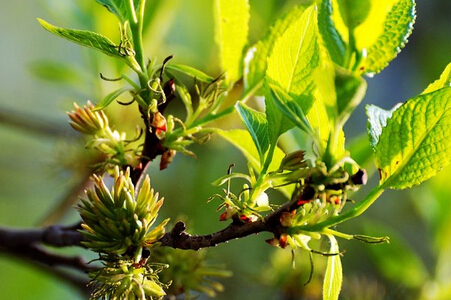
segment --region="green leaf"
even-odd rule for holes
[[[191,96],[188,89],[172,72],[168,71],[168,66],[166,66],[165,69],[167,74],[173,79],[176,86],[176,92],[184,104],[187,112],[186,119],[187,120],[191,119],[191,118],[193,114],[193,108]]]
[[[247,130],[239,129],[231,130],[227,131],[218,129],[215,131],[220,136],[229,142],[241,151],[251,165],[256,171],[257,173],[261,173],[262,166],[260,162],[260,157],[258,151],[252,138],[250,134]],[[274,171],[278,169],[282,160],[285,156],[285,154],[280,148],[276,148],[273,155],[273,159],[267,171]]]
[[[356,107],[360,104],[363,99],[365,95],[367,85],[364,79],[352,73],[340,68],[336,68],[335,79],[335,84],[337,100],[337,119],[340,124],[344,124],[347,120]]]
[[[285,118],[283,113],[278,107],[275,101],[274,96],[269,87],[265,84],[265,110],[268,127],[269,143],[272,145],[276,144],[278,139],[280,135],[292,128],[294,124]]]
[[[303,95],[311,93],[314,87],[314,79],[312,75],[319,64],[319,46],[317,40],[317,27],[316,23],[317,15],[314,5],[305,10],[300,18],[294,22],[276,42],[272,53],[268,60],[268,66],[266,74],[267,82],[279,86],[288,94],[295,99]],[[308,112],[309,107],[303,107],[304,113]]]
[[[130,18],[128,14],[127,3],[130,0],[95,0],[95,1],[104,6],[112,13],[117,16],[119,20],[123,23],[128,20],[130,20]],[[134,7],[136,11],[138,9],[141,2],[141,0],[135,0]]]
[[[219,48],[219,60],[221,68],[225,73],[226,83],[233,83],[240,79],[242,72],[242,62],[243,50],[247,42],[249,26],[248,24],[250,16],[249,11],[250,9],[248,0],[215,0],[214,5],[215,29],[215,40]]]
[[[416,185],[433,176],[450,162],[451,158],[451,88],[444,88],[434,92],[418,96],[408,101],[395,111],[383,129],[376,147],[376,164],[379,168],[382,186],[397,189],[404,189]]]
[[[442,88],[451,86],[451,63],[447,65],[445,69],[442,73],[439,79],[438,79],[432,83],[424,90],[422,94],[424,94],[432,92]]]
[[[267,59],[271,54],[276,41],[287,29],[293,23],[300,18],[305,9],[304,7],[295,6],[286,14],[283,17],[279,18],[266,34],[264,38],[248,50],[244,62],[244,80],[245,90],[247,91],[251,90],[257,86],[262,84],[267,68]]]
[[[165,66],[166,71],[167,70],[171,70],[181,72],[187,75],[197,79],[203,82],[210,83],[214,81],[214,78],[197,69],[190,66],[179,64],[169,64]]]
[[[342,66],[345,58],[346,46],[339,32],[338,32],[332,19],[332,0],[322,0],[319,7],[318,16],[318,27],[324,44],[332,60],[338,65]]]
[[[252,109],[245,104],[241,102],[237,102],[235,107],[246,126],[257,148],[259,154],[260,160],[263,164],[265,154],[269,147],[268,130],[268,125],[265,114]]]
[[[304,113],[304,110],[301,104],[309,103],[313,103],[313,97],[309,95],[301,95],[298,99],[294,99],[288,94],[279,86],[275,85],[268,84],[270,91],[271,98],[274,102],[279,110],[296,126],[301,129],[308,134],[313,135],[313,130],[309,122]]]
[[[397,55],[405,45],[412,31],[415,18],[415,4],[414,0],[399,0],[392,8],[385,20],[383,33],[378,38],[373,45],[371,45],[363,56],[361,62],[357,68],[360,72],[368,74],[374,74],[379,72],[387,66]]]
[[[390,281],[400,283],[412,289],[419,288],[423,286],[428,274],[427,270],[417,253],[415,253],[410,245],[402,239],[400,235],[388,227],[380,223],[372,223],[366,222],[363,227],[366,235],[386,235],[390,236],[390,243],[388,243],[377,245],[368,245],[367,248],[374,260],[374,264],[382,275]]]
[[[125,88],[125,87],[116,90],[112,92],[105,97],[96,105],[95,110],[101,110],[105,108],[121,95],[123,93],[132,89],[128,88]]]
[[[231,130],[227,131],[218,129],[217,131],[218,135],[225,139],[233,145],[239,150],[240,150],[252,167],[259,172],[261,171],[261,167],[260,158],[258,151],[252,138],[250,134],[247,130],[239,129]]]
[[[117,46],[110,40],[106,37],[97,33],[89,31],[84,30],[68,29],[60,28],[48,23],[43,20],[38,18],[39,23],[47,30],[52,33],[56,35],[86,47],[95,49],[100,51],[105,54],[119,58],[124,60],[124,57],[119,51]]]
[[[351,31],[365,21],[370,11],[371,4],[371,0],[337,0],[339,6],[339,10],[344,23],[348,28]]]
[[[339,249],[338,244],[334,236],[328,235],[331,244],[330,251],[331,254],[335,254],[328,257],[326,270],[323,285],[323,300],[338,300],[342,284],[343,277],[341,261],[341,258],[339,254]]]
[[[368,119],[367,128],[371,147],[376,151],[376,146],[379,142],[379,138],[382,132],[382,130],[387,124],[387,120],[391,117],[393,113],[400,105],[395,106],[390,110],[385,110],[381,108],[374,105],[366,105],[366,112]]]

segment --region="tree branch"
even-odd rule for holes
[[[80,242],[84,239],[77,229],[81,229],[77,223],[75,226],[65,227],[56,225],[47,227],[40,229],[29,229],[25,230],[9,229],[0,227],[0,248],[12,249],[39,243],[57,247],[76,246],[82,246]]]
[[[197,250],[203,248],[213,247],[221,243],[255,234],[262,232],[269,232],[273,233],[277,236],[281,234],[283,227],[280,223],[281,214],[291,210],[292,202],[287,202],[277,210],[263,218],[254,222],[244,223],[232,223],[225,228],[215,233],[201,236],[188,234],[185,230],[187,228],[183,222],[178,222],[171,231],[165,234],[159,241],[163,247],[164,246],[181,249],[186,249]]]

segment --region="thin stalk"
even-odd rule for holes
[[[342,214],[332,217],[322,222],[320,222],[314,225],[307,225],[292,227],[293,232],[298,231],[320,231],[348,220],[356,217],[360,215],[368,209],[380,196],[384,191],[384,185],[378,185],[359,203],[351,209]]]

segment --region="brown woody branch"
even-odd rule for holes
[[[280,222],[280,217],[282,213],[291,210],[290,203],[286,203],[277,210],[263,218],[254,222],[244,223],[234,222],[225,228],[215,233],[204,235],[190,235],[185,230],[186,228],[184,222],[178,222],[171,231],[166,233],[159,241],[161,245],[174,248],[197,250],[203,248],[213,247],[221,243],[255,234],[262,232],[273,232],[276,236],[281,233],[283,228]],[[65,227],[56,225],[40,229],[22,230],[0,228],[0,250],[15,249],[20,249],[32,246],[38,244],[43,244],[56,247],[78,246],[82,247],[83,236],[77,231],[79,224],[77,226]],[[71,265],[66,262],[65,265]]]

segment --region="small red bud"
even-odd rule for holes
[[[282,235],[279,239],[279,245],[281,248],[285,248],[287,245],[287,235],[283,234],[285,235]]]

